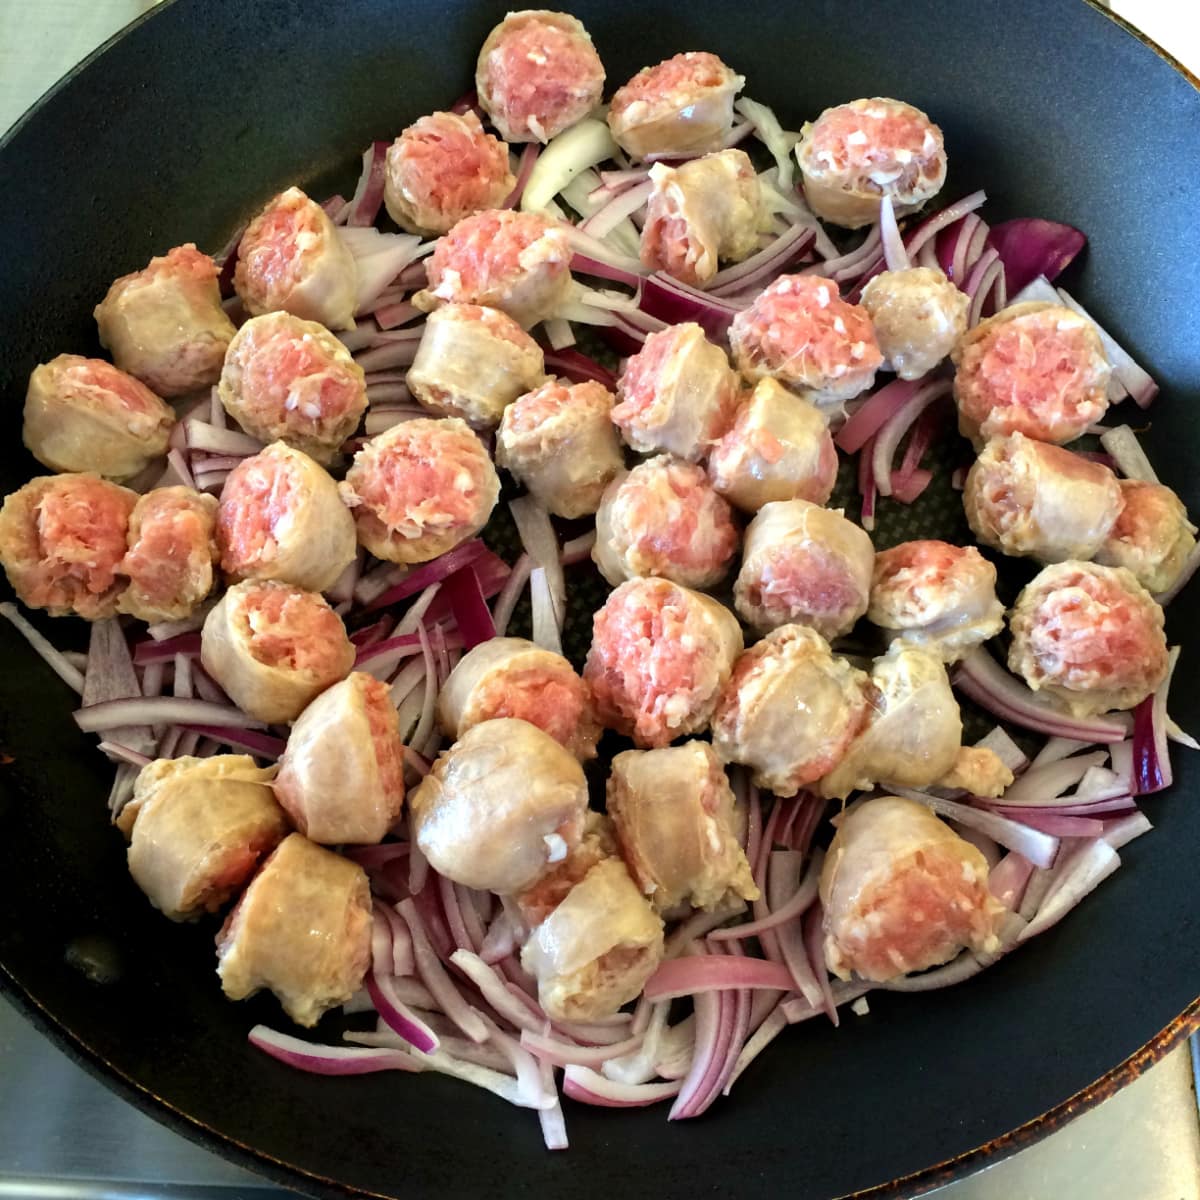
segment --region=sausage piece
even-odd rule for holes
[[[288,823],[271,790],[276,768],[259,768],[250,756],[223,754],[208,758],[158,759],[142,768],[135,782],[133,797],[121,812],[119,824],[130,840],[127,860],[132,877],[156,908],[173,921],[181,921],[219,910],[246,884],[262,857],[270,853],[288,832]]]
[[[226,996],[233,1000],[245,999],[264,987],[272,991],[290,1018],[301,1026],[312,1027],[326,1011],[346,1002],[360,986],[370,961],[371,901],[367,875],[360,866],[293,833],[267,858],[217,936],[218,972]]]
[[[22,436],[26,447],[40,463],[57,472],[87,471],[118,480],[138,474],[153,460],[165,454],[175,418],[173,410],[139,380],[104,361],[72,355],[60,355],[32,371],[26,395]]]

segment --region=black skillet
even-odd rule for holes
[[[782,1195],[822,1198],[854,1192],[915,1193],[1031,1141],[1131,1078],[1200,1023],[1200,938],[1193,892],[1200,833],[1200,768],[1183,755],[1174,790],[1145,804],[1158,829],[1121,852],[1126,865],[1067,921],[963,988],[918,997],[872,997],[870,1016],[791,1030],[702,1121],[668,1126],[663,1108],[618,1113],[569,1107],[570,1152],[548,1155],[531,1116],[438,1076],[321,1080],[298,1075],[250,1050],[244,1036],[253,1021],[281,1019],[269,998],[235,1006],[221,999],[214,975],[210,925],[177,929],[152,911],[125,874],[120,840],[105,823],[106,768],[70,719],[71,697],[5,626],[0,684],[0,982],[37,1025],[110,1086],[176,1130],[281,1183],[328,1195],[356,1190],[410,1198],[438,1195]],[[869,94],[900,96],[928,110],[945,130],[951,165],[947,199],[986,185],[989,220],[1027,214],[1068,220],[1091,234],[1091,248],[1069,283],[1164,385],[1146,442],[1166,479],[1199,511],[1200,251],[1196,239],[1200,170],[1200,92],[1154,48],[1082,0],[804,0],[757,3],[575,0],[616,86],[639,67],[684,49],[713,49],[748,76],[750,90],[794,125],[829,104]],[[215,252],[238,222],[283,185],[344,183],[359,150],[466,91],[477,47],[506,5],[435,0],[175,0],[131,28],[56,89],[0,147],[0,384],[10,429],[0,448],[0,487],[9,492],[36,471],[17,434],[24,383],[32,366],[60,352],[96,350],[91,310],[110,280],[186,239]],[[1200,726],[1194,650],[1185,654],[1173,707],[1184,726]],[[1186,637],[1197,623],[1198,587],[1171,608],[1173,637]]]

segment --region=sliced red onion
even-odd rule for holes
[[[503,979],[494,968],[473,952],[459,948],[450,957],[450,962],[460,970],[478,989],[484,999],[498,1015],[518,1029],[539,1035],[545,1023],[533,1014],[527,1004],[523,1003],[514,996]]]
[[[77,725],[85,732],[111,731],[128,725],[175,724],[195,724],[242,729],[262,729],[265,725],[232,706],[213,704],[205,700],[169,697],[144,698],[136,697],[102,702],[81,708],[74,714]]]
[[[721,994],[714,992],[700,992],[693,997],[695,1024],[695,1047],[690,1067],[682,1083],[668,1119],[685,1119],[699,1114],[711,1101],[712,1082],[720,1071],[728,1052],[732,1031],[732,1007]],[[706,955],[679,961],[683,962],[704,961],[707,957],[719,962],[732,962],[722,956]]]
[[[596,381],[600,383],[611,391],[616,388],[616,377],[605,367],[588,356],[573,349],[557,349],[545,355],[546,372],[562,376],[574,382]]]
[[[377,306],[374,311],[374,316],[379,328],[383,330],[394,330],[424,316],[422,312],[407,300],[400,300],[387,304],[380,304],[376,301]]]
[[[408,856],[410,849],[409,842],[389,842],[375,845],[346,847],[342,852],[343,856],[357,863],[369,871],[376,869],[385,864]]]
[[[540,148],[537,143],[527,143],[522,150],[515,179],[515,186],[501,207],[505,209],[511,209],[518,206],[538,159],[540,152]]]
[[[909,257],[898,227],[891,196],[885,193],[881,198],[879,226],[886,267],[887,271],[898,271],[907,270],[910,265]]]
[[[477,942],[468,930],[465,916],[456,885],[451,880],[439,874],[435,874],[441,905],[449,931],[454,943],[460,950],[473,954],[477,952],[482,935]]]
[[[117,743],[106,741],[101,741],[98,748],[108,757],[114,761],[125,763],[140,768],[150,763],[152,759],[148,756]]]
[[[878,225],[872,225],[861,243],[855,248],[847,253],[837,256],[803,269],[798,273],[821,275],[840,283],[856,278],[877,260],[881,260],[882,239]]]
[[[1091,837],[1100,836],[1104,830],[1103,822],[1092,817],[1064,814],[1059,811],[1031,810],[1027,808],[1013,808],[995,807],[990,810],[999,815],[1016,821],[1032,829],[1060,838]]]
[[[979,190],[930,216],[909,233],[905,240],[906,248],[911,258],[927,243],[941,231],[982,206],[987,201],[986,192]]]
[[[760,291],[782,270],[805,254],[814,244],[816,233],[810,225],[797,223],[754,254],[741,262],[718,271],[705,287],[706,292],[719,297],[741,297]]]
[[[390,606],[444,580],[456,571],[472,563],[486,551],[484,543],[478,539],[471,539],[440,556],[408,572],[403,578],[370,601],[364,602],[364,612],[370,612]]]
[[[569,1148],[569,1142],[566,1130],[565,1121],[555,1084],[553,1068],[550,1064],[542,1062],[539,1066],[539,1076],[543,1093],[553,1098],[553,1103],[549,1107],[539,1110],[539,1120],[545,1145],[548,1150],[564,1150]]]
[[[236,430],[219,428],[196,418],[189,418],[182,424],[188,450],[245,458],[259,453],[265,447],[262,442]]]
[[[261,1025],[255,1025],[249,1033],[248,1039],[252,1045],[289,1066],[314,1074],[329,1075],[358,1075],[391,1070],[419,1072],[425,1069],[425,1065],[403,1051],[383,1048],[335,1047],[312,1044]]]
[[[369,604],[391,588],[406,578],[411,571],[410,567],[404,564],[383,563],[360,575],[354,587],[353,600],[356,605],[364,606]],[[351,640],[357,643],[359,634],[351,634]]]
[[[994,897],[1007,908],[1015,912],[1018,908],[1023,894],[1034,869],[1034,864],[1019,853],[1010,852],[993,867],[989,874],[989,889]]]
[[[1059,839],[1036,830],[1021,822],[1004,817],[985,809],[977,808],[909,788],[894,788],[896,793],[924,804],[940,816],[984,833],[1006,848],[1021,853],[1037,866],[1048,867],[1053,864],[1059,849]]]
[[[791,991],[792,979],[789,971],[780,964],[762,960],[737,958],[721,955],[694,955],[663,961],[647,983],[644,992],[648,1000],[655,1001],[728,990],[767,988],[783,991]]]
[[[88,659],[83,681],[80,712],[102,710],[102,717],[106,705],[122,704],[135,706],[159,701],[143,699],[135,665],[124,633],[116,617],[93,622],[90,628]],[[170,723],[164,720],[135,718],[97,726],[109,732],[108,740],[128,747],[140,753],[153,754],[155,738],[149,726]]]
[[[666,939],[664,950],[664,959],[674,959],[686,952],[692,942],[705,937],[712,931],[745,912],[745,903],[737,900],[736,904],[731,904],[712,911],[698,910],[675,927]]]
[[[514,566],[492,610],[496,636],[504,636],[515,607],[529,580],[533,566],[531,558],[527,553],[523,553]]]
[[[803,938],[809,964],[815,976],[820,993],[820,1001],[816,1003],[803,996],[803,1002],[811,1008],[814,1013],[824,1011],[836,1028],[840,1023],[838,1012],[838,998],[826,964],[824,948],[824,905],[819,901],[803,916]],[[789,1023],[794,1019],[789,1014]]]
[[[418,346],[418,338],[414,337],[401,340],[384,342],[371,347],[355,355],[355,360],[364,372],[375,372],[387,369],[411,366],[415,360]],[[401,330],[402,334],[409,330]]]
[[[950,393],[951,385],[948,380],[934,380],[925,383],[912,394],[876,432],[872,456],[872,469],[876,488],[880,495],[888,496],[892,495],[892,464],[899,445],[912,426],[927,408]]]
[[[1045,742],[1032,760],[1031,767],[1039,767],[1060,761],[1081,751],[1090,749],[1096,743],[1068,737],[1052,736]]]
[[[553,350],[558,351],[571,348],[576,344],[575,334],[569,321],[562,318],[552,318],[545,321],[543,325],[545,336]]]
[[[625,267],[588,254],[577,253],[572,256],[571,268],[574,273],[618,282],[634,288],[638,287],[645,273],[640,271],[636,272]]]
[[[931,381],[924,377],[915,381],[895,380],[881,388],[867,399],[844,424],[835,439],[838,448],[847,453],[857,453]]]
[[[162,487],[179,485],[195,489],[197,485],[186,458],[181,450],[172,448],[168,452],[166,458],[166,469],[157,486]]]
[[[996,726],[986,736],[974,744],[976,748],[989,750],[997,756],[1003,765],[1015,774],[1019,772],[1029,765],[1029,761],[1025,754],[1006,731],[1001,726]]]
[[[640,1033],[641,1044],[635,1051],[619,1055],[610,1053],[599,1068],[605,1077],[617,1083],[638,1084],[647,1082],[655,1076],[669,1017],[670,1002],[651,1004],[643,998],[639,1003],[639,1010],[648,1013],[644,1029],[638,1032],[636,1018],[633,1024],[635,1033]]]
[[[1013,783],[995,803],[1010,806],[1046,804],[1059,798],[1070,788],[1080,783],[1089,768],[1103,765],[1108,759],[1107,751],[1100,750],[1094,752],[1061,759],[1051,763],[1032,766],[1018,779]]]
[[[557,1102],[557,1093],[553,1087],[548,1091],[542,1087],[542,1075],[539,1062],[528,1050],[485,1015],[481,1013],[481,1018],[488,1031],[489,1042],[503,1054],[516,1077],[518,1085],[525,1100],[525,1106],[539,1110],[552,1108]]]
[[[398,910],[407,925],[412,938],[414,957],[417,973],[425,985],[434,996],[443,1012],[473,1041],[479,1043],[487,1040],[488,1032],[479,1014],[468,1005],[439,961],[430,943],[429,934],[413,901],[410,897],[398,903]]]
[[[789,1024],[781,1003],[777,1004],[759,1025],[751,1038],[745,1042],[735,1062],[733,1070],[723,1090],[723,1095],[728,1096],[737,1080],[745,1070]]]
[[[1144,813],[1138,811],[1128,816],[1106,824],[1104,839],[1115,850],[1154,828]]]
[[[1067,855],[1054,873],[1054,877],[1034,917],[1020,933],[1018,940],[1025,941],[1051,927],[1120,866],[1120,856],[1102,836],[1077,843]]]
[[[970,296],[967,323],[969,329],[975,328],[983,318],[989,295],[1004,287],[1003,278],[1003,268],[1000,262],[987,257],[989,252],[985,252],[972,271],[964,287]],[[995,306],[997,308],[1004,306],[1002,300],[998,300]]]
[[[1018,292],[1039,275],[1052,281],[1072,262],[1087,244],[1087,238],[1082,232],[1067,225],[1038,218],[1018,218],[991,227],[989,240],[1003,261],[1009,291]]]
[[[432,645],[427,634],[425,625],[421,622],[418,626],[418,635],[420,639],[425,669],[421,710],[416,728],[411,737],[411,743],[417,747],[424,753],[428,753],[427,739],[436,732],[434,724],[436,713],[436,703],[439,686],[439,676]]]
[[[719,342],[724,340],[733,317],[744,307],[694,289],[660,273],[656,273],[643,280],[639,291],[638,306],[641,311],[670,324],[694,322],[700,325],[711,339]]]
[[[877,498],[877,488],[873,471],[875,439],[873,435],[863,446],[858,456],[857,471],[857,485],[862,500],[860,514],[860,523],[865,530],[873,531],[875,527],[875,514]]]
[[[564,1067],[573,1064],[601,1070],[610,1059],[640,1052],[646,1036],[640,1033],[607,1045],[587,1047],[553,1038],[524,1028],[520,1040],[522,1046],[539,1059],[551,1065]]]
[[[365,985],[377,1012],[387,1025],[400,1037],[423,1052],[431,1053],[439,1048],[439,1039],[432,1029],[405,1005],[394,989],[391,976],[371,971],[366,976]]]
[[[349,203],[347,225],[351,227],[364,227],[374,225],[383,201],[385,177],[385,166],[388,143],[383,141],[375,141],[364,150],[362,171],[354,194]]]
[[[530,578],[533,641],[541,648],[556,654],[562,654],[561,638],[552,590],[544,568],[538,567],[532,570]]]
[[[1100,442],[1115,462],[1118,468],[1127,478],[1150,483],[1159,483],[1158,477],[1132,429],[1125,424],[1108,429],[1100,435]]]
[[[956,687],[994,715],[1019,725],[1045,734],[1077,738],[1090,743],[1109,743],[1122,741],[1126,730],[1118,721],[1102,718],[1077,718],[1058,708],[1004,670],[984,648],[978,647],[960,662],[952,680]]]
[[[561,630],[566,608],[566,591],[560,558],[561,548],[548,512],[530,496],[522,496],[509,504],[523,547],[535,565],[545,572],[553,602],[555,626]]]
[[[787,858],[788,862],[793,864],[793,881],[790,898],[776,906],[772,905],[770,915],[764,919],[745,924],[719,929],[708,935],[709,940],[715,942],[742,940],[759,935],[762,931],[775,929],[779,926],[793,921],[803,914],[816,899],[819,870],[814,873],[811,869],[800,882],[798,859],[802,857],[793,851],[774,851],[771,855],[772,860]]]
[[[21,615],[15,604],[8,602],[0,603],[0,615],[9,621],[25,639],[38,656],[70,687],[77,693],[82,694],[84,690],[84,675],[75,667],[34,627]]]
[[[240,749],[258,757],[274,761],[283,755],[286,744],[283,740],[254,730],[228,726],[221,727],[205,723],[186,722],[179,725],[181,730],[203,736],[209,737],[218,742],[236,749]]]
[[[618,193],[582,222],[579,228],[582,232],[599,239],[604,239],[623,221],[644,207],[650,198],[654,184],[648,179],[643,182]]]
[[[468,650],[496,636],[496,630],[491,613],[487,606],[479,580],[472,565],[457,571],[446,578],[443,584],[443,593],[448,599],[461,635],[463,648]]]
[[[578,1102],[601,1107],[643,1107],[672,1098],[679,1093],[681,1085],[679,1081],[631,1085],[615,1082],[586,1067],[571,1065],[564,1069],[563,1094]]]

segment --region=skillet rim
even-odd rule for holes
[[[33,1026],[68,1057],[128,1103],[187,1140],[277,1184],[327,1196],[388,1198],[382,1194],[357,1188],[277,1158],[207,1124],[167,1101],[96,1051],[34,998],[4,964],[0,961],[0,992]],[[996,1163],[1038,1142],[1131,1083],[1200,1028],[1200,994],[1146,1043],[1090,1084],[1023,1124],[974,1148],[911,1173],[831,1200],[899,1200],[903,1197],[915,1197]],[[125,36],[179,1],[162,0],[121,28],[59,78],[23,112],[0,138],[0,156],[28,122],[48,103]],[[1151,51],[1200,93],[1200,77],[1129,21],[1097,0],[1080,0]]]

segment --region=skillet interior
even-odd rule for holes
[[[879,1185],[964,1154],[1035,1118],[1104,1075],[1171,1023],[1200,992],[1200,935],[1190,892],[1200,828],[1200,771],[1182,754],[1175,789],[1145,806],[1160,830],[1122,851],[1126,864],[1074,917],[964,988],[920,997],[873,997],[868,1018],[847,1017],[841,1031],[813,1023],[790,1032],[703,1121],[668,1127],[664,1112],[569,1111],[570,1152],[546,1155],[533,1118],[441,1078],[308,1079],[260,1057],[243,1040],[251,1022],[280,1020],[270,1000],[228,1005],[215,984],[209,926],[175,929],[152,911],[126,876],[120,840],[105,824],[106,767],[70,720],[71,698],[6,626],[0,636],[8,669],[0,674],[0,898],[0,977],[47,1030],[102,1078],[180,1130],[293,1186],[332,1191],[341,1186],[406,1197],[453,1194],[731,1193],[827,1197]],[[682,49],[713,49],[749,76],[749,90],[794,124],[829,104],[864,94],[898,95],[928,110],[945,130],[951,158],[948,199],[986,185],[989,220],[1027,213],[1071,221],[1092,235],[1092,246],[1072,286],[1164,386],[1146,443],[1165,479],[1200,511],[1200,487],[1190,467],[1200,449],[1200,337],[1191,315],[1200,286],[1193,199],[1200,191],[1200,92],[1091,6],[1059,0],[997,0],[984,7],[947,0],[812,0],[804,5],[578,1],[570,6],[590,28],[615,86],[639,67]],[[506,5],[436,2],[175,0],[111,46],[49,99],[0,147],[0,389],[10,408],[10,436],[0,444],[0,482],[7,493],[36,471],[15,433],[25,380],[33,365],[59,352],[97,350],[90,311],[111,279],[185,239],[214,252],[239,221],[280,186],[344,180],[355,151],[465,91],[475,50]],[[93,937],[116,959],[115,980],[93,983],[67,949]],[[1196,587],[1173,605],[1169,627],[1179,639],[1197,620]],[[1184,727],[1200,725],[1200,696],[1179,686],[1174,707]],[[1179,678],[1188,681],[1198,654],[1185,652]]]

